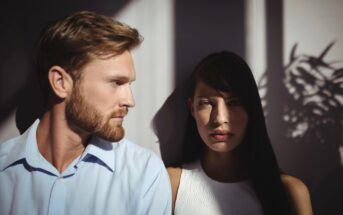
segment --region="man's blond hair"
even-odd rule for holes
[[[130,50],[136,47],[142,42],[142,38],[137,30],[128,26],[109,17],[88,11],[81,11],[56,21],[46,27],[42,32],[38,46],[36,60],[36,67],[39,81],[45,97],[47,99],[53,94],[48,79],[48,72],[51,67],[55,65],[59,66],[66,70],[76,82],[81,76],[80,70],[95,57],[110,56],[118,55],[127,50]]]

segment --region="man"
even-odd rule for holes
[[[50,25],[43,31],[39,43],[37,57],[37,71],[40,83],[47,102],[47,112],[22,135],[0,145],[0,214],[130,214],[171,214],[171,194],[169,180],[162,162],[153,153],[134,144],[125,139],[122,123],[130,107],[135,105],[130,86],[135,79],[135,71],[130,51],[141,43],[141,38],[137,30],[99,14],[85,11],[73,14]]]

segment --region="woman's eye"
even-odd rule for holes
[[[200,105],[198,106],[208,106],[213,104],[208,100],[200,100],[198,104]]]

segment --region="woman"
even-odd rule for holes
[[[168,168],[172,186],[174,214],[299,214],[303,215],[312,213],[310,198],[308,190],[304,184],[297,178],[280,173],[279,169],[267,132],[261,103],[257,87],[250,69],[243,59],[231,52],[222,52],[209,55],[199,63],[191,77],[191,88],[188,102],[191,116],[186,135],[183,154],[182,168]]]

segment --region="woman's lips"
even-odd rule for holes
[[[224,134],[216,134],[214,135],[210,135],[217,141],[227,141],[228,139],[228,135]]]
[[[226,141],[230,138],[228,137],[232,137],[234,134],[228,131],[217,131],[215,132],[210,134],[210,136],[214,138],[217,141]]]

